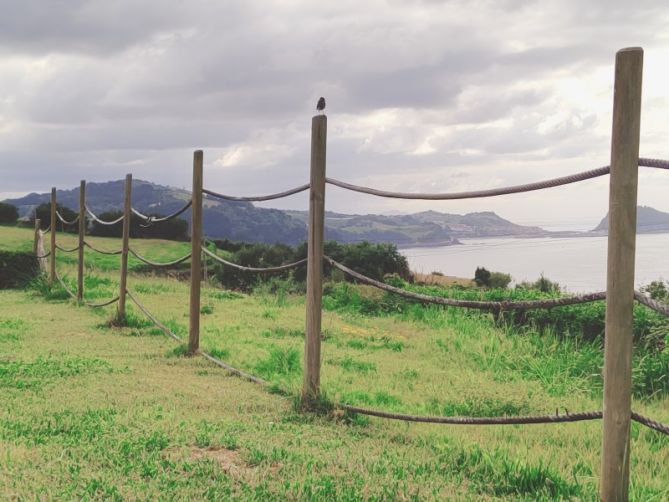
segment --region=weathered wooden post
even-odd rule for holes
[[[632,340],[634,295],[637,189],[642,83],[643,52],[642,48],[625,48],[616,54],[610,181],[607,280],[607,295],[605,341],[602,463],[600,487],[600,497],[607,502],[628,501],[630,451]]]
[[[194,152],[193,165],[191,239],[191,280],[190,303],[189,341],[188,352],[194,355],[199,349],[200,309],[202,246],[202,204],[203,194],[202,190],[203,186],[203,153],[200,149]]]
[[[122,242],[121,265],[119,297],[117,320],[118,324],[124,324],[126,320],[126,295],[127,285],[129,241],[131,220],[131,212],[132,204],[131,200],[132,192],[132,174],[127,174],[125,180],[123,221]]]
[[[323,115],[317,115],[312,118],[309,215],[308,238],[307,288],[306,299],[306,317],[304,367],[304,378],[302,394],[303,407],[310,408],[320,396],[321,315],[322,299],[323,252],[324,230],[324,210],[325,188],[327,130],[327,117]]]
[[[51,191],[50,221],[50,245],[49,268],[49,284],[53,284],[56,278],[56,210],[57,204],[56,189],[54,186]]]
[[[80,303],[83,301],[84,281],[84,242],[86,226],[85,213],[85,200],[86,184],[85,180],[80,180],[79,207],[79,237],[78,242],[79,246],[78,251],[78,276],[77,299]]]
[[[36,255],[38,255],[38,248],[40,236],[39,232],[40,232],[41,221],[40,219],[35,217],[34,230],[34,245],[33,247],[35,256]]]

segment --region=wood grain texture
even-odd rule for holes
[[[127,286],[128,264],[129,242],[131,219],[132,197],[132,174],[127,174],[125,179],[124,196],[124,202],[122,240],[121,265],[118,309],[117,320],[121,323],[125,323],[126,313],[126,294]]]
[[[307,275],[304,377],[302,396],[303,405],[307,407],[319,397],[320,393],[322,287],[323,265],[324,217],[325,193],[327,118],[324,114],[312,118],[311,156],[310,171],[310,191],[308,237],[308,252]]]
[[[79,203],[79,214],[78,243],[79,247],[78,252],[77,277],[77,299],[79,302],[83,302],[84,286],[84,253],[85,245],[84,245],[86,225],[85,208],[85,204],[86,184],[85,180],[81,180],[80,184]]]
[[[54,284],[56,277],[56,235],[57,231],[56,224],[56,214],[57,202],[56,189],[54,186],[51,191],[50,224],[50,246],[49,267],[49,284]]]
[[[200,318],[201,286],[202,230],[202,219],[203,213],[202,206],[203,194],[202,190],[203,186],[203,153],[200,149],[194,152],[193,165],[192,200],[191,237],[191,278],[190,301],[189,338],[189,353],[194,354],[199,350]]]
[[[616,56],[611,154],[607,275],[607,298],[605,340],[603,427],[602,465],[600,485],[600,495],[603,501],[628,501],[630,450],[632,341],[636,231],[636,217],[643,55],[642,48],[628,48],[618,52]]]

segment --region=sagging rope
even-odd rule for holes
[[[51,255],[51,251],[48,252],[42,255],[36,255],[36,258],[39,259],[44,259],[50,256]]]
[[[456,416],[424,416],[403,414],[363,408],[345,404],[337,404],[336,406],[349,412],[389,419],[415,422],[457,425],[521,425],[559,423],[585,421],[601,419],[603,415],[601,411],[596,411],[547,415],[506,416],[498,417]],[[235,375],[262,386],[266,386],[268,382],[229,365],[217,358],[199,350],[199,354],[220,367]],[[179,342],[183,342],[183,339],[174,333],[157,319],[130,291],[126,291],[128,295],[141,311],[159,328],[167,335]],[[631,419],[654,430],[669,435],[669,426],[668,426],[632,411]]]
[[[124,219],[124,215],[121,216],[115,220],[111,221],[108,221],[102,220],[92,212],[88,206],[86,204],[85,208],[86,212],[90,215],[93,220],[100,224],[105,225],[109,225],[109,226],[117,224],[123,220]]]
[[[183,213],[192,206],[192,199],[186,203],[186,205],[177,211],[167,216],[162,217],[148,216],[141,213],[137,210],[135,208],[131,208],[133,213],[140,218],[145,220],[146,224],[140,226],[148,227],[155,223],[163,222],[177,217]]]
[[[486,301],[464,300],[432,296],[405,290],[376,280],[363,275],[334,260],[328,256],[323,256],[326,262],[350,276],[360,281],[386,291],[426,303],[430,303],[448,306],[498,311],[503,310],[517,310],[549,308],[606,300],[606,291],[568,297],[554,298],[542,300],[516,301]]]
[[[610,174],[610,165],[599,168],[562,177],[520,185],[483,190],[447,193],[412,193],[385,191],[352,184],[331,178],[326,178],[326,182],[344,189],[381,197],[403,199],[436,200],[454,200],[489,197],[533,191],[560,186],[583,181],[605,175]],[[665,169],[669,169],[669,161],[658,159],[639,158],[639,166]]]
[[[107,251],[99,249],[95,247],[86,241],[84,241],[84,245],[94,251],[101,254],[108,255],[118,255],[122,254],[122,250],[112,251]]]
[[[282,198],[296,194],[306,190],[310,188],[310,184],[305,184],[285,191],[273,194],[261,196],[256,196],[240,197],[221,194],[207,189],[202,190],[203,193],[214,197],[220,199],[231,201],[239,201],[256,202],[272,200]]]
[[[81,302],[87,306],[93,308],[101,308],[110,305],[119,301],[119,297],[117,296],[110,300],[100,303],[95,303],[84,301]],[[60,276],[56,270],[55,275],[57,279],[62,287],[68,294],[73,300],[78,300],[77,295],[71,291]]]
[[[206,359],[236,376],[250,381],[259,385],[267,386],[267,382],[230,365],[206,352],[200,350],[197,352]],[[183,339],[172,331],[155,317],[129,290],[126,290],[127,295],[135,304],[163,333],[177,341],[183,343]]]
[[[79,222],[79,215],[76,216],[73,220],[69,221],[64,218],[60,213],[59,211],[56,211],[56,215],[61,222],[66,225],[73,225]]]
[[[177,265],[187,260],[191,257],[191,253],[188,254],[176,260],[169,262],[160,263],[158,262],[154,262],[148,259],[141,255],[131,248],[128,248],[129,252],[138,259],[146,264],[156,267],[169,267]]]
[[[263,268],[242,266],[226,260],[205,248],[203,248],[203,253],[224,265],[235,268],[239,270],[251,272],[275,272],[282,271],[294,268],[304,264],[307,262],[306,258],[295,262],[273,267],[267,267]]]
[[[56,248],[61,251],[67,253],[69,253],[77,251],[81,248],[80,247],[78,244],[76,247],[72,248],[65,248],[61,246],[58,244],[56,244]]]

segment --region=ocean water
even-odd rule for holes
[[[439,271],[447,275],[473,278],[476,267],[483,266],[489,270],[509,273],[515,282],[536,280],[541,274],[558,283],[570,292],[584,292],[606,290],[607,237],[598,237],[544,238],[496,238],[462,239],[463,245],[439,247],[405,248],[400,251],[407,257],[412,270],[425,273]],[[669,233],[658,234],[642,234],[637,236],[635,278],[637,287],[661,278],[669,281]]]

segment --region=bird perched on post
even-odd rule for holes
[[[323,112],[323,111],[325,108],[326,104],[325,99],[324,97],[320,97],[317,103],[317,111]]]

